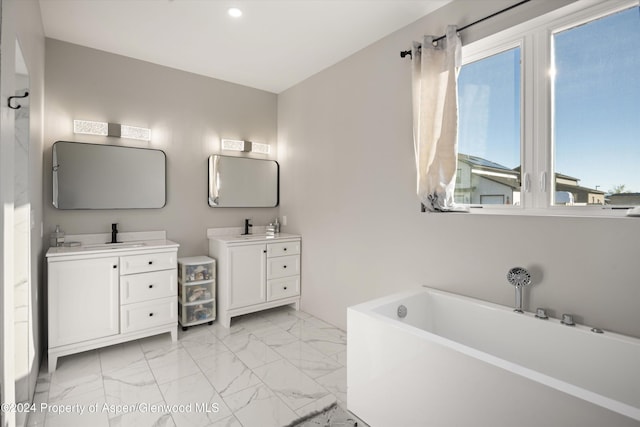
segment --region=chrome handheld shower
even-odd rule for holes
[[[507,279],[509,283],[515,287],[515,307],[514,311],[519,313],[523,313],[522,306],[522,288],[527,285],[531,285],[531,276],[529,272],[525,269],[521,267],[514,267],[509,270],[507,274]]]

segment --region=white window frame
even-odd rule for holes
[[[551,195],[554,185],[551,181],[555,171],[553,160],[553,135],[552,122],[553,88],[551,76],[552,38],[554,34],[588,22],[639,5],[639,0],[580,0],[567,6],[464,46],[462,48],[462,65],[477,61],[516,47],[520,47],[521,68],[520,107],[521,131],[521,180],[522,186],[520,206],[499,206],[493,205],[471,206],[471,214],[490,214],[589,217],[625,217],[628,209],[608,206],[554,206]]]

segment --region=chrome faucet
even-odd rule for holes
[[[522,293],[522,288],[527,285],[531,284],[531,276],[529,272],[525,269],[520,267],[514,267],[509,270],[507,274],[507,279],[511,285],[515,286],[515,306],[514,311],[519,313],[523,313],[522,306],[522,302],[523,298]]]

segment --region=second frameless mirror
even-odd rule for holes
[[[279,166],[277,161],[217,155],[211,155],[208,161],[208,202],[210,207],[276,207],[279,202]]]

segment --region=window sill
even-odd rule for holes
[[[639,219],[639,217],[633,217],[627,216],[627,212],[628,208],[618,208],[614,209],[610,208],[592,207],[564,207],[532,208],[526,209],[518,207],[492,207],[484,206],[482,207],[471,207],[470,212],[473,215],[496,215],[519,216],[554,217],[594,218]]]

